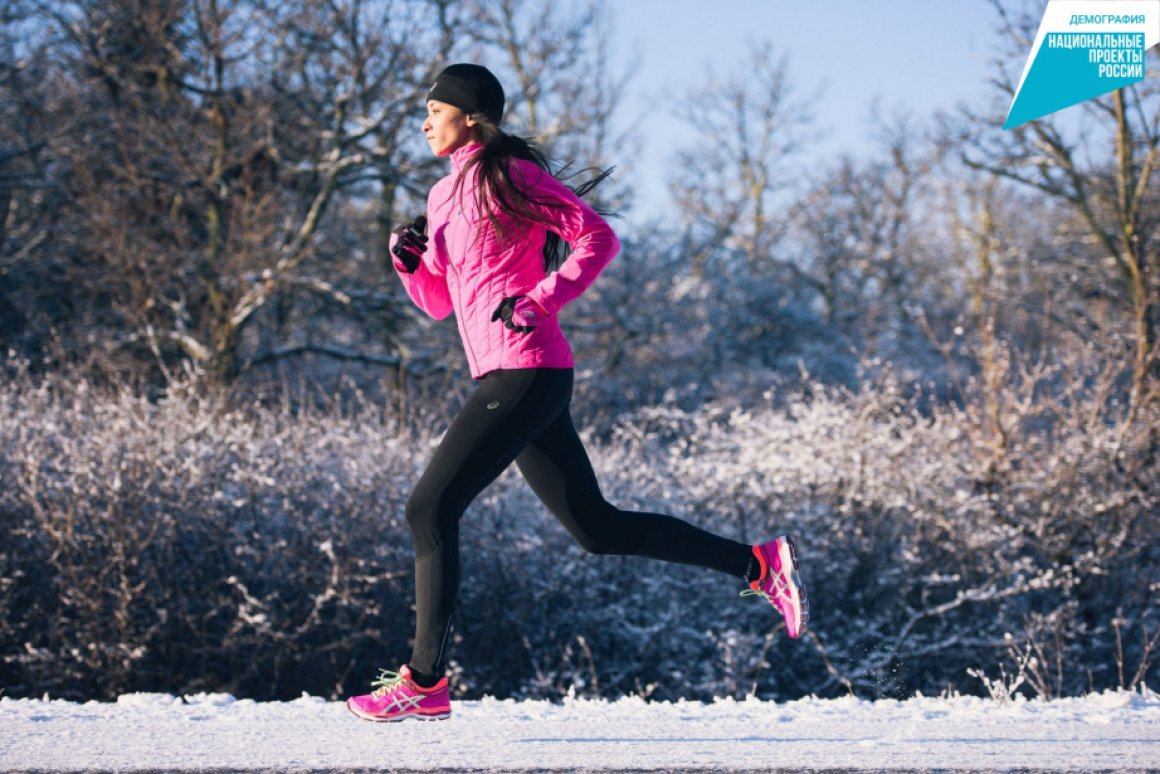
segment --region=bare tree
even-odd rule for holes
[[[753,45],[735,71],[718,78],[711,70],[679,108],[677,114],[692,126],[696,140],[676,155],[669,186],[683,223],[672,248],[685,269],[673,279],[666,313],[682,318],[674,323],[687,357],[717,372],[729,361],[755,369],[779,367],[780,361],[797,356],[809,337],[802,335],[815,319],[808,299],[799,294],[798,269],[780,249],[790,222],[802,170],[795,168],[812,119],[808,104],[795,98],[787,64],[769,45]],[[696,353],[687,351],[695,341]]]
[[[452,0],[310,2],[287,4],[266,0],[119,0],[115,3],[72,0],[28,6],[52,53],[50,102],[34,131],[46,150],[66,223],[53,231],[51,250],[69,286],[72,303],[83,305],[90,337],[127,366],[150,358],[164,370],[179,361],[189,362],[219,384],[232,381],[252,362],[303,352],[304,346],[281,346],[264,316],[274,302],[282,307],[276,318],[313,297],[353,318],[369,314],[381,318],[389,347],[392,306],[389,296],[364,290],[383,279],[386,240],[399,187],[425,174],[411,141],[422,93],[449,50]],[[369,249],[337,231],[358,215],[358,229],[378,239]],[[341,347],[318,347],[332,356],[345,356]]]
[[[46,70],[45,42],[36,33],[32,3],[17,0],[0,8],[0,342],[7,341],[30,353],[38,349],[40,344],[27,340],[28,317],[37,314],[29,294],[16,288],[29,284],[41,284],[31,279],[44,276],[35,270],[41,250],[48,238],[49,230],[33,213],[48,215],[46,176],[43,162],[46,140],[38,130],[44,113]]]
[[[842,157],[832,172],[825,173],[794,209],[795,264],[799,267],[803,281],[816,291],[824,307],[825,321],[866,357],[893,353],[910,344],[917,331],[910,311],[918,306],[941,302],[936,288],[945,274],[931,252],[938,236],[928,227],[935,149],[922,137],[911,117],[899,116],[890,120],[874,117],[880,143],[867,161]]]
[[[681,106],[678,114],[698,132],[698,143],[679,154],[670,188],[693,236],[701,244],[693,263],[700,274],[713,253],[724,247],[740,251],[753,266],[766,262],[786,230],[787,193],[794,178],[790,164],[806,140],[813,116],[807,103],[795,99],[785,58],[778,59],[770,44],[752,45],[742,70],[721,80],[711,74]]]

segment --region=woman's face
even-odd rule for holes
[[[440,101],[432,100],[427,103],[428,115],[422,126],[422,130],[434,155],[438,157],[443,157],[474,140],[474,127],[477,123],[461,109]]]

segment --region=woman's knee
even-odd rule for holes
[[[409,525],[416,553],[421,555],[440,542],[441,538],[457,527],[458,515],[449,504],[445,492],[430,492],[418,486],[408,500],[405,507],[405,517]]]
[[[614,555],[619,553],[613,544],[607,542],[600,537],[584,533],[574,532],[573,536],[579,546],[586,552],[593,555]]]
[[[432,523],[434,510],[430,506],[426,498],[421,497],[414,491],[407,501],[405,507],[405,518],[413,533],[418,528],[426,528]]]
[[[573,509],[572,514],[584,514],[571,521],[571,533],[582,549],[591,554],[598,555],[631,555],[639,541],[638,537],[639,529],[631,513],[620,511],[606,502],[601,501],[582,508]]]

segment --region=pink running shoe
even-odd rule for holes
[[[371,684],[377,688],[371,694],[351,697],[345,702],[348,708],[355,716],[372,721],[399,721],[411,717],[426,720],[445,719],[450,716],[451,710],[449,699],[448,681],[445,676],[435,687],[427,689],[418,686],[411,678],[410,667],[403,665],[398,673],[381,670],[378,679]]]
[[[784,617],[789,638],[798,638],[805,629],[809,619],[809,608],[804,585],[798,573],[798,562],[795,542],[790,535],[782,535],[769,542],[753,547],[753,552],[760,566],[761,574],[759,580],[751,582],[751,588],[742,592],[741,596],[760,596],[770,602]]]

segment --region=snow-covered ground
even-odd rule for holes
[[[1145,691],[1112,693],[1050,702],[1019,701],[1005,705],[977,698],[917,698],[905,701],[803,700],[786,703],[723,700],[713,703],[650,703],[630,698],[612,702],[576,700],[562,703],[486,700],[455,703],[449,721],[376,724],[354,719],[341,704],[308,697],[285,703],[257,703],[224,695],[173,696],[161,694],[130,694],[113,703],[0,699],[0,770],[102,770],[183,769],[251,770],[354,769],[516,771],[652,770],[677,771],[795,769],[1160,770],[1160,694]]]

